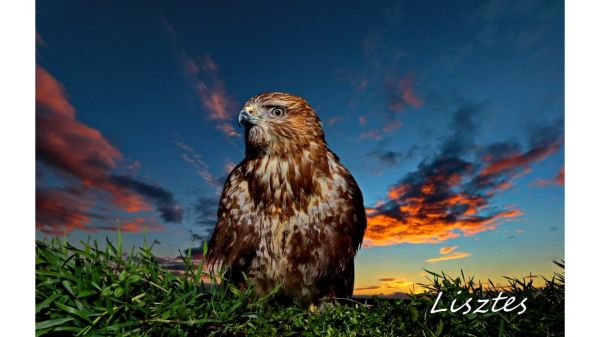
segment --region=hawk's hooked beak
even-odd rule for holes
[[[245,110],[241,110],[238,116],[238,125],[255,125],[258,120],[258,118],[251,114],[246,110],[244,109]]]

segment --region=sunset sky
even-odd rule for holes
[[[362,249],[357,257],[356,294],[389,294],[409,291],[425,280],[423,268],[458,275],[461,270],[482,280],[502,281],[502,276],[551,275],[555,269],[551,260],[564,257],[564,10],[562,1],[479,1],[367,2],[351,5],[346,2],[209,2],[103,1],[37,1],[36,122],[36,229],[38,238],[67,235],[72,240],[114,237],[117,226],[122,229],[127,246],[141,244],[146,227],[148,241],[156,241],[154,253],[167,259],[209,237],[215,222],[217,202],[226,175],[244,156],[244,143],[235,119],[245,100],[263,91],[285,91],[305,97],[320,116],[329,146],[352,173],[363,191],[369,222]]]

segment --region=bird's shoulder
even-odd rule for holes
[[[328,165],[328,169],[329,173],[328,176],[339,184],[342,182],[344,186],[350,189],[360,191],[357,183],[353,176],[350,172],[341,162],[339,158],[333,151],[328,148],[326,154],[326,158]]]
[[[224,185],[221,195],[219,207],[219,215],[226,211],[239,207],[240,199],[244,200],[244,196],[248,194],[248,185],[245,179],[244,180],[245,164],[243,161],[235,167],[229,174],[226,179]]]
[[[334,185],[333,191],[338,198],[343,200],[352,206],[354,212],[364,214],[364,209],[362,192],[358,184],[353,176],[350,172],[340,161],[339,157],[332,151],[328,149],[327,156],[329,164],[330,178]],[[366,222],[361,214],[360,219],[361,223]]]

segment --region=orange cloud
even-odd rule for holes
[[[565,174],[564,167],[561,167],[560,171],[554,179],[555,183],[561,186],[564,186],[565,182]]]
[[[97,129],[91,128],[76,120],[74,107],[69,103],[64,87],[57,81],[44,69],[37,65],[36,70],[36,123],[38,127],[36,131],[36,153],[44,162],[80,179],[90,185],[106,176],[107,171],[114,168],[117,160],[122,158],[121,153],[109,143]]]
[[[536,180],[533,184],[533,186],[538,187],[543,187],[555,185],[560,186],[564,186],[565,178],[564,167],[561,167],[558,174],[553,178],[551,179],[540,179]]]
[[[424,103],[423,99],[418,96],[414,90],[415,74],[414,72],[410,72],[400,79],[393,76],[388,76],[385,81],[385,85],[389,96],[388,108],[393,111],[398,112],[405,109],[407,105],[416,108],[420,108]]]
[[[488,205],[486,199],[480,195],[458,194],[448,194],[444,191],[450,186],[458,185],[459,178],[443,175],[434,178],[429,177],[427,182],[418,185],[400,184],[389,189],[388,197],[391,201],[368,212],[368,224],[364,242],[368,246],[378,246],[405,243],[436,243],[460,236],[459,232],[467,236],[488,230],[495,229],[498,221],[523,215],[519,209],[509,209],[486,216],[477,215]]]
[[[84,124],[77,120],[75,108],[70,103],[65,88],[53,76],[40,66],[36,66],[36,160],[51,169],[61,178],[65,178],[70,185],[68,188],[41,188],[37,190],[36,201],[36,227],[42,231],[51,235],[64,234],[65,229],[68,233],[74,229],[87,230],[98,230],[87,227],[93,218],[105,220],[101,215],[88,212],[96,201],[91,199],[102,199],[102,194],[107,194],[112,204],[126,212],[136,212],[151,209],[142,192],[148,186],[135,180],[139,191],[123,185],[112,173],[123,156],[99,131]],[[160,203],[159,207],[165,212],[169,211],[173,200],[168,200],[171,204]],[[170,193],[159,188],[155,189],[160,193]],[[181,214],[175,214],[175,218]]]
[[[472,255],[471,253],[461,252],[457,252],[441,256],[434,258],[427,259],[426,262],[431,263],[450,260],[460,259],[468,257]]]
[[[407,189],[407,186],[402,184],[401,185],[393,186],[388,190],[388,198],[391,199],[397,199],[403,196],[405,193]],[[382,204],[378,205],[381,206],[381,205]]]
[[[224,80],[220,76],[218,66],[210,56],[206,55],[199,61],[197,61],[186,54],[182,54],[184,68],[188,76],[194,81],[194,85],[201,102],[202,106],[207,113],[206,119],[214,121],[229,121],[233,120],[239,108],[238,104],[227,94]],[[215,127],[229,137],[239,137],[240,135],[230,124],[224,123],[220,123]]]
[[[399,82],[400,89],[402,93],[402,97],[405,102],[414,107],[421,107],[423,103],[423,100],[417,96],[414,90],[414,72],[411,72],[401,79]]]
[[[539,161],[556,152],[561,147],[562,143],[558,141],[556,141],[544,146],[536,147],[524,153],[516,153],[491,162],[491,163],[481,171],[481,176],[487,176],[505,171],[528,166],[529,165],[534,162]]]
[[[361,287],[353,289],[356,291],[360,291],[369,290],[379,289],[381,287],[374,285],[370,285],[372,286]]]
[[[354,295],[382,295],[384,296],[399,293],[403,293],[407,294],[413,292],[418,292],[423,289],[415,283],[402,278],[397,278],[389,277],[379,279],[380,283],[375,285],[361,286],[354,288]]]
[[[444,255],[452,252],[458,248],[458,246],[447,246],[449,247],[444,247],[440,248],[439,253],[439,254]]]
[[[104,189],[109,192],[112,196],[112,202],[128,213],[132,213],[149,210],[151,207],[147,203],[143,197],[121,187],[117,185],[112,182],[103,182],[95,186]]]
[[[57,236],[63,235],[76,229],[83,230],[87,230],[86,225],[90,222],[90,217],[88,211],[91,205],[84,199],[75,197],[64,191],[53,189],[38,189],[36,192],[36,228],[47,234]]]
[[[393,186],[388,191],[388,197],[389,201],[367,210],[368,224],[364,240],[366,246],[381,246],[405,243],[439,243],[462,235],[469,236],[485,231],[495,229],[499,222],[523,215],[519,209],[513,208],[485,215],[481,214],[488,205],[488,200],[484,196],[467,192],[457,193],[452,191],[461,183],[463,173],[469,172],[470,164],[458,162],[449,166],[458,172],[445,172],[443,166],[437,167],[432,166],[431,171],[426,173],[427,168],[423,167],[424,172],[419,172],[423,180],[415,181],[408,179],[403,183]],[[463,165],[462,169],[455,165]]]
[[[377,129],[361,133],[359,137],[362,141],[362,139],[367,139],[380,140],[383,136],[384,134],[393,132],[402,126],[401,122],[396,120],[386,125],[380,129]]]
[[[227,107],[228,103],[226,98],[225,93],[221,85],[211,88],[205,83],[201,81],[197,83],[197,88],[202,100],[204,107],[209,111],[208,118],[210,120],[226,120],[231,118],[227,113]]]
[[[562,144],[562,121],[558,120],[548,125],[541,125],[532,132],[529,142],[530,148],[521,152],[519,144],[512,142],[498,142],[485,146],[476,146],[468,135],[474,126],[474,117],[484,106],[468,102],[458,108],[452,119],[453,132],[440,145],[439,150],[435,156],[422,161],[415,170],[404,175],[400,181],[388,189],[385,201],[367,209],[368,224],[365,234],[364,241],[366,246],[381,246],[405,243],[438,243],[461,236],[471,236],[484,231],[494,230],[499,224],[524,215],[517,206],[496,207],[491,201],[496,194],[511,187],[515,179],[531,171],[530,165],[547,157],[558,150]],[[478,148],[477,155],[473,156],[473,148]]]

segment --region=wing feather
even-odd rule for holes
[[[221,197],[217,216],[218,218],[217,223],[208,246],[207,258],[210,264],[221,263],[229,272],[232,278],[236,280],[241,280],[241,272],[247,272],[255,254],[255,249],[257,242],[257,234],[254,229],[253,224],[253,219],[257,215],[247,212],[242,212],[243,203],[249,200],[247,188],[247,184],[243,179],[242,173],[244,169],[245,160],[231,172],[226,181]]]

